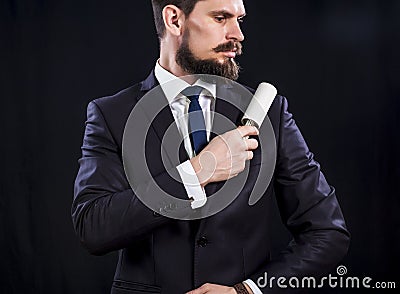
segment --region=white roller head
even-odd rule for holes
[[[260,127],[274,99],[277,94],[277,91],[275,87],[269,83],[263,82],[258,87],[250,103],[247,108],[245,113],[242,119],[242,124],[247,120],[254,121],[258,127]]]

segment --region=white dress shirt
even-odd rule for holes
[[[186,152],[190,158],[195,156],[188,133],[188,109],[190,100],[181,93],[185,88],[196,85],[200,86],[204,88],[199,97],[199,103],[202,109],[206,128],[207,138],[209,141],[212,122],[212,111],[215,105],[216,85],[199,80],[192,85],[177,77],[160,66],[158,60],[155,67],[155,75],[168,101],[178,129],[183,139]],[[189,198],[193,199],[190,206],[194,209],[201,207],[206,203],[207,199],[204,189],[201,186],[192,165],[189,160],[176,167]]]
[[[184,145],[189,158],[195,156],[188,133],[188,122],[187,118],[189,103],[189,99],[181,93],[186,87],[197,85],[204,88],[199,97],[199,103],[202,109],[207,133],[207,138],[209,141],[213,118],[212,115],[215,107],[216,91],[216,85],[208,83],[198,80],[192,85],[174,75],[160,66],[157,60],[155,68],[155,75],[167,99],[179,131],[184,141]],[[193,198],[191,205],[193,209],[201,207],[206,203],[207,199],[204,189],[201,186],[191,163],[188,160],[177,166],[178,173],[179,173],[189,198]],[[250,278],[243,282],[245,282],[251,289],[254,294],[263,294],[257,286]],[[172,79],[175,82],[171,83]]]

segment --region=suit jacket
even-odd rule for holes
[[[254,153],[254,158],[250,161],[248,178],[238,197],[222,211],[205,219],[189,221],[171,219],[151,210],[140,201],[129,185],[122,162],[122,141],[125,124],[132,109],[144,95],[158,84],[152,71],[147,79],[113,96],[100,98],[89,103],[79,171],[75,183],[75,195],[72,208],[72,217],[75,229],[83,245],[93,254],[101,255],[119,249],[119,258],[111,293],[163,293],[167,294],[184,293],[207,282],[225,285],[232,285],[250,278],[255,282],[267,272],[269,277],[319,275],[329,272],[341,259],[348,250],[349,236],[333,187],[329,186],[307,146],[287,107],[287,100],[281,96],[276,97],[268,113],[275,136],[277,157],[273,177],[263,197],[253,206],[248,206],[248,199],[259,171],[262,155],[259,147]],[[147,136],[146,152],[152,174],[163,189],[181,199],[188,199],[183,184],[173,179],[161,162],[160,147],[162,136],[173,119],[168,104],[152,123]],[[293,236],[293,240],[277,259],[271,261],[269,237],[272,197],[276,197],[282,220]],[[238,125],[243,112],[218,98],[214,109]],[[206,189],[208,197],[225,183],[220,182],[207,185]],[[181,147],[179,162],[186,160],[187,156]],[[262,293],[271,293],[271,289],[261,289]],[[161,91],[158,99],[166,99]],[[228,95],[238,97],[226,90]]]

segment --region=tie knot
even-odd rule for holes
[[[191,86],[186,88],[185,88],[181,93],[187,97],[192,101],[194,99],[198,99],[200,95],[200,94],[204,88],[200,86]]]

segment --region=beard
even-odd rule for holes
[[[182,43],[176,54],[176,61],[179,66],[186,72],[191,74],[215,75],[219,76],[236,81],[239,76],[240,67],[238,63],[232,58],[226,58],[222,63],[216,59],[200,59],[196,57],[190,49],[188,39],[188,34],[186,33],[183,37]],[[230,51],[236,48],[236,55],[241,55],[242,51],[242,45],[238,42],[230,41],[220,45],[213,49],[216,52],[223,52]]]

